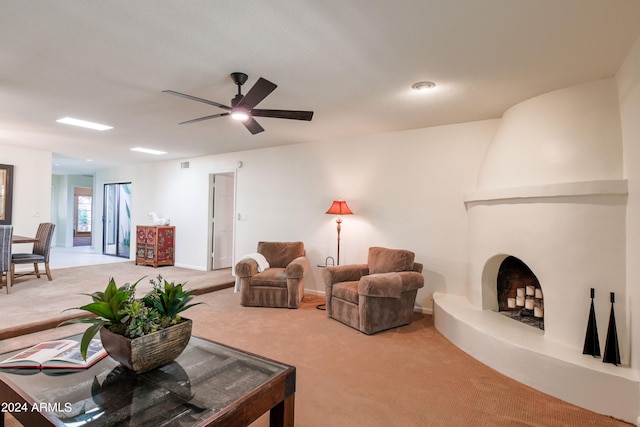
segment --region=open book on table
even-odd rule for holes
[[[84,369],[91,366],[106,356],[107,352],[103,347],[100,339],[95,339],[90,342],[85,362],[80,353],[80,342],[73,340],[59,340],[43,342],[24,350],[0,363],[0,368],[43,368]]]

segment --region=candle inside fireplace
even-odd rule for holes
[[[538,318],[542,318],[543,316],[543,309],[540,307],[534,307],[534,317]]]
[[[525,308],[529,310],[533,310],[534,308],[534,300],[532,299],[526,299],[525,302]]]
[[[542,292],[540,288],[536,288],[535,291],[535,298],[540,299],[544,298]]]
[[[514,298],[507,298],[507,304],[508,308],[515,308],[516,306],[516,299]]]
[[[525,289],[523,288],[517,288],[517,297],[524,297],[525,295]]]
[[[516,299],[516,306],[521,307],[523,307],[525,304],[525,300],[524,296],[517,296]]]
[[[536,287],[528,285],[530,286],[526,286],[526,295],[531,296],[533,296],[535,291],[535,288]]]

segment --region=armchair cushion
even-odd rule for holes
[[[413,270],[413,267],[415,255],[413,252],[406,250],[389,249],[380,247],[369,247],[368,260],[369,274],[409,271]]]
[[[359,282],[357,281],[348,281],[346,282],[337,283],[333,288],[333,292],[332,296],[348,301],[354,304],[358,304],[359,296],[359,290],[358,292]]]
[[[287,281],[286,270],[282,268],[277,268],[273,267],[275,268],[270,268],[253,276],[251,282],[251,286],[259,286],[272,287],[287,288]]]
[[[294,259],[300,257],[305,256],[305,251],[303,242],[259,242],[257,248],[257,252],[263,255],[266,259],[270,267],[286,268],[289,263]]]
[[[390,273],[382,273],[365,276],[360,279],[358,289],[358,293],[365,296],[376,297],[401,298],[403,292],[419,289],[424,286],[424,278],[419,272],[394,272]]]

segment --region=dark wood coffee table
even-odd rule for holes
[[[56,426],[79,425],[102,426],[110,425],[153,426],[173,425],[180,426],[246,426],[270,410],[270,426],[294,426],[294,415],[296,372],[295,367],[200,338],[192,337],[186,349],[174,362],[142,374],[132,374],[108,356],[87,370],[46,370],[0,369],[0,426],[4,426],[4,412],[9,412],[24,425],[52,425]],[[0,355],[1,361],[18,351]],[[80,339],[79,335],[70,338]]]

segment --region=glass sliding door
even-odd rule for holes
[[[103,234],[103,254],[129,258],[130,254],[131,237],[131,218],[130,214],[131,196],[131,183],[118,183],[114,184],[104,184],[104,191]]]

